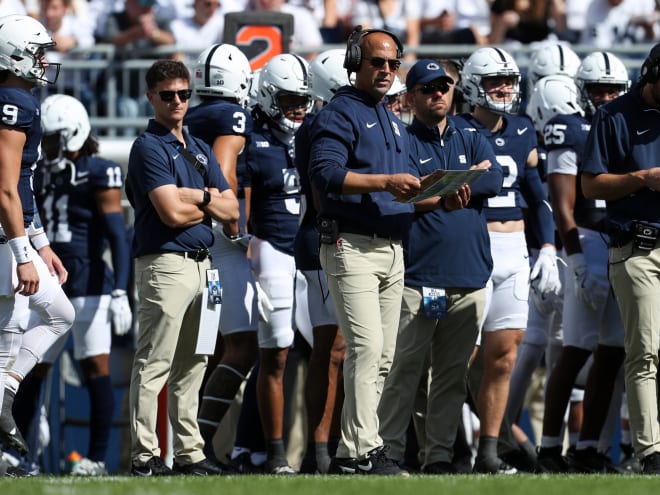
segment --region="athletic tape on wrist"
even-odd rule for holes
[[[29,240],[27,236],[22,236],[11,239],[9,239],[8,243],[16,260],[17,264],[27,263],[31,261],[29,246]]]
[[[36,251],[38,251],[44,247],[51,245],[45,232],[41,232],[29,238]]]

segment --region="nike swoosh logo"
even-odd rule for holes
[[[432,160],[434,158],[430,157],[432,158],[421,159],[419,160],[420,164],[424,164]]]
[[[86,172],[79,172],[77,175],[77,179],[81,179],[86,177],[88,176],[90,172],[88,171],[84,171]]]
[[[362,471],[368,472],[372,470],[373,468],[373,466],[371,460],[369,460],[368,464],[364,465],[362,465],[358,464],[357,467]]]
[[[172,156],[174,160],[175,160],[181,155],[177,153],[178,154],[176,154]]]
[[[375,122],[371,123],[367,123],[366,126],[368,129],[372,128],[378,124]]]
[[[651,129],[648,129],[644,130],[641,131],[639,130],[636,131],[638,136],[640,136],[644,134],[650,130]]]
[[[522,135],[529,129],[527,128],[519,129],[521,128],[517,129],[517,133],[518,135]]]

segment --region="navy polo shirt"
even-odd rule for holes
[[[165,127],[151,119],[146,131],[135,140],[130,152],[127,176],[127,196],[135,211],[135,234],[133,244],[133,256],[137,257],[149,254],[174,251],[179,252],[191,251],[210,247],[214,240],[210,217],[195,225],[181,228],[170,228],[162,222],[148,196],[149,192],[158,187],[170,184],[177,186],[201,189],[208,187],[216,188],[221,192],[230,188],[211,149],[206,143],[193,137],[184,130],[186,149],[206,171],[206,177],[185,158],[181,151],[183,144]]]
[[[579,171],[597,175],[602,173],[623,174],[639,170],[645,170],[660,166],[660,108],[648,106],[641,96],[641,85],[637,84],[626,94],[599,108],[592,123],[586,146],[586,156]],[[626,229],[633,220],[637,220],[660,224],[660,192],[645,187],[623,198],[605,202],[609,220],[620,228]]]
[[[405,283],[409,286],[423,286],[447,288],[484,288],[489,278],[493,264],[490,249],[490,243],[483,205],[486,198],[496,196],[502,187],[503,172],[486,138],[478,133],[456,128],[451,121],[441,136],[437,127],[429,128],[416,118],[408,129],[410,137],[410,161],[411,173],[421,177],[428,175],[438,169],[466,170],[484,160],[491,161],[491,168],[471,185],[471,200],[465,208],[449,212],[442,209],[415,213],[409,235],[404,239]]]

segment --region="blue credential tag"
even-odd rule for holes
[[[422,287],[424,317],[427,319],[442,319],[447,317],[447,302],[445,289]]]
[[[219,273],[217,269],[211,269],[207,271],[208,300],[208,304],[212,305],[221,304],[222,300],[221,290],[221,286],[219,278]]]

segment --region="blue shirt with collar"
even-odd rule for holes
[[[489,278],[493,264],[490,249],[490,245],[483,205],[484,199],[499,194],[503,180],[503,172],[488,141],[480,134],[456,128],[449,117],[447,126],[442,136],[436,126],[430,128],[415,118],[408,130],[410,137],[410,161],[411,173],[420,177],[428,175],[438,169],[466,170],[484,160],[491,161],[491,168],[471,185],[471,200],[465,208],[449,212],[441,208],[423,212],[415,212],[409,234],[404,240],[405,264],[405,282],[408,286],[450,288],[484,288]]]
[[[148,196],[149,192],[158,187],[171,184],[180,187],[203,189],[207,187],[216,188],[221,192],[230,188],[211,149],[206,143],[193,137],[184,129],[183,133],[187,151],[196,157],[198,163],[206,172],[206,177],[181,154],[183,145],[168,129],[151,118],[145,132],[138,137],[133,144],[129,157],[126,194],[135,211],[135,234],[133,242],[133,256],[137,257],[161,252],[179,252],[192,251],[209,247],[214,243],[210,217],[193,226],[178,228],[170,228],[162,222]]]
[[[599,108],[595,115],[586,145],[586,156],[580,167],[580,171],[596,175],[603,173],[621,174],[654,168],[660,166],[660,108],[648,105],[641,96],[641,84],[636,84],[629,92],[606,104]],[[660,192],[647,188],[643,188],[620,199],[607,201],[606,206],[609,223],[618,228],[627,230],[633,220],[644,221],[660,226]]]
[[[341,233],[341,226],[350,224],[353,230],[357,229],[362,233],[386,238],[403,239],[408,230],[412,216],[412,205],[393,201],[393,195],[388,192],[375,192],[359,194],[342,194],[345,177],[348,172],[368,174],[386,174],[409,173],[408,160],[409,151],[408,136],[403,123],[380,102],[374,100],[368,93],[350,86],[343,86],[320,112],[311,125],[310,138],[311,144],[309,170],[310,179],[319,194],[320,215],[338,220]]]

